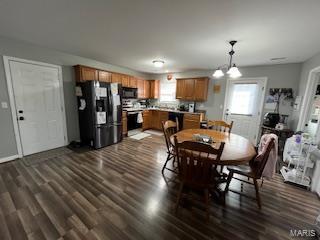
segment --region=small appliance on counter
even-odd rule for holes
[[[195,104],[194,103],[190,103],[189,105],[188,103],[188,111],[192,113],[196,112],[195,111]]]
[[[280,115],[280,118],[278,123],[277,123],[275,127],[277,130],[281,130],[288,129],[287,120],[289,116],[287,115]]]
[[[178,108],[179,111],[188,111],[188,109],[186,105],[184,104],[180,104]]]
[[[276,128],[274,127],[279,123],[280,117],[279,113],[278,113],[269,112],[264,115],[263,124],[264,126],[272,128]]]

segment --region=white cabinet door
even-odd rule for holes
[[[27,155],[55,148],[63,146],[64,144],[63,111],[62,111],[60,91],[59,72],[58,68],[44,66],[28,63],[24,63],[16,61],[9,61],[10,69],[17,114],[21,142],[23,155]]]

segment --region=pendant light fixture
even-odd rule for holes
[[[223,73],[222,69],[226,69],[227,71],[226,73],[232,78],[237,78],[242,76],[242,75],[235,63],[232,63],[233,57],[233,56],[235,52],[233,49],[234,45],[238,42],[234,40],[232,41],[229,42],[229,43],[231,46],[231,50],[229,53],[230,56],[229,65],[225,65],[218,68],[217,68],[213,74],[213,77],[218,78],[224,76],[224,71]]]

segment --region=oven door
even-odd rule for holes
[[[137,119],[138,117],[139,112],[130,112],[130,110],[127,114],[127,120],[128,118],[127,123],[128,128],[129,132],[131,130],[137,129],[142,127],[142,123],[138,123]]]
[[[136,99],[137,97],[137,88],[125,88],[124,86],[123,91],[123,98],[126,99]]]

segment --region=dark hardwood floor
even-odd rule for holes
[[[100,150],[83,153],[73,153],[59,157],[28,167],[21,160],[0,164],[0,239],[142,239],[290,239],[290,229],[311,229],[320,208],[320,203],[315,194],[283,183],[281,177],[277,176],[271,181],[266,181],[261,191],[262,203],[262,210],[258,209],[255,201],[230,192],[226,198],[226,206],[221,206],[211,201],[211,221],[206,224],[205,217],[204,204],[195,198],[192,203],[180,208],[177,215],[172,212],[176,196],[176,183],[171,181],[167,187],[160,170],[166,158],[164,139],[157,135],[138,141],[127,138],[121,143]],[[246,193],[254,195],[254,187],[245,185],[244,189]],[[230,188],[239,188],[238,182],[233,181]],[[170,178],[171,174],[168,170],[165,175]]]

